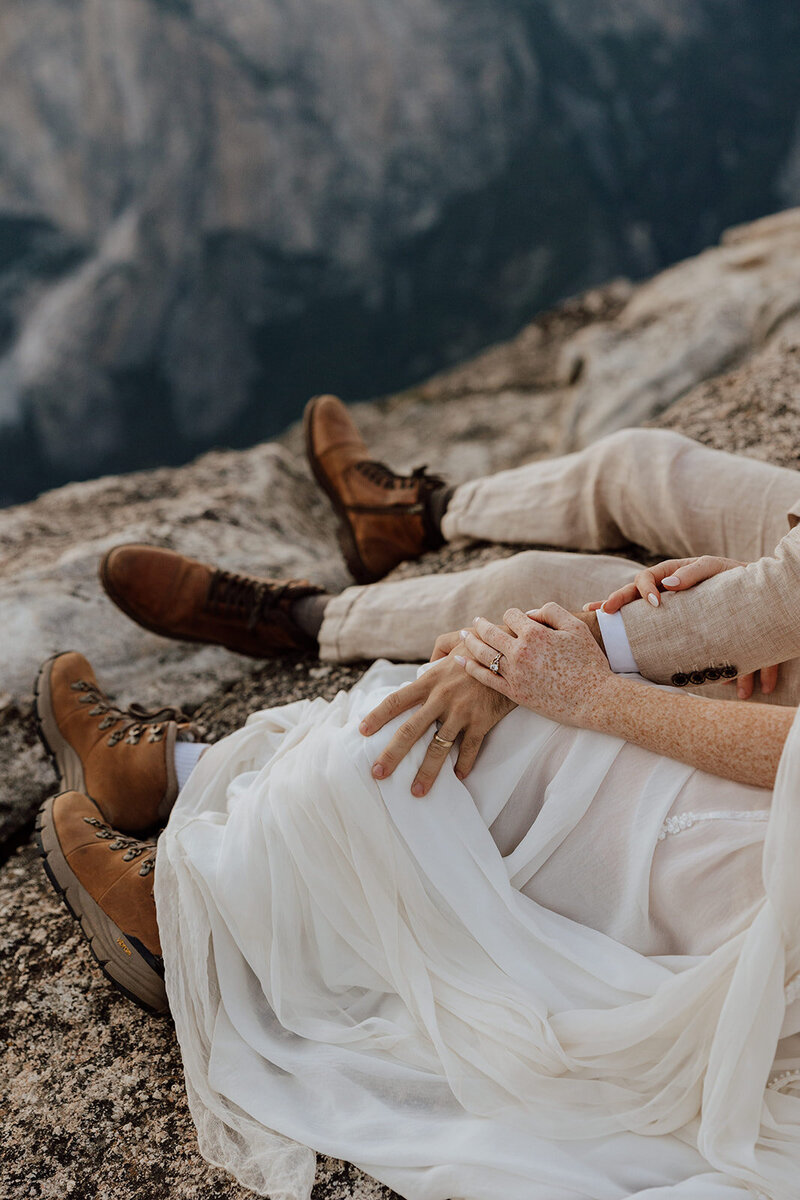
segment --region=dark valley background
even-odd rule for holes
[[[725,227],[800,202],[800,10],[793,0],[228,0],[5,0],[0,13],[0,504],[14,504],[60,482],[185,460],[213,445],[244,446],[276,433],[297,416],[310,393],[332,389],[353,400],[398,390],[516,330],[543,306],[617,275],[641,278],[712,243]]]

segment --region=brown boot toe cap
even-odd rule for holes
[[[344,452],[346,460],[369,457],[367,448],[347,408],[335,395],[322,395],[313,398],[307,404],[305,414],[306,437],[308,453],[313,467],[315,459],[320,460],[327,456],[332,449]]]
[[[170,624],[185,606],[195,604],[205,594],[212,571],[205,565],[169,549],[133,543],[113,547],[101,560],[99,571],[102,586],[111,600],[133,620],[154,632],[172,634],[171,629],[161,629],[164,623]]]

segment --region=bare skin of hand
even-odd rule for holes
[[[529,615],[510,609],[504,616],[508,632],[479,617],[463,642],[472,657],[465,660],[464,669],[475,679],[551,719],[616,736],[721,777],[763,788],[772,788],[783,746],[797,710],[789,707],[766,705],[734,706],[730,703],[657,689],[645,683],[614,675],[583,625],[558,605],[549,604]],[[502,655],[499,674],[494,674],[487,666],[499,651]]]
[[[549,604],[526,615],[518,609],[510,609],[504,614],[505,630],[482,618],[475,618],[474,631],[465,631],[464,646],[470,652],[464,668],[473,679],[497,690],[509,699],[564,724],[583,725],[589,707],[596,703],[596,694],[614,678],[604,654],[584,621],[555,604]],[[498,652],[502,654],[499,674],[495,674],[488,668]]]
[[[436,640],[430,661],[436,663],[450,657],[452,664],[447,673],[426,672],[422,677],[390,696],[364,719],[359,730],[366,736],[371,736],[402,712],[418,707],[418,711],[403,724],[373,765],[373,773],[376,778],[387,778],[421,737],[425,735],[436,721],[440,722],[439,736],[446,741],[462,738],[454,773],[461,779],[466,778],[476,761],[485,736],[498,721],[516,706],[514,702],[465,678],[462,660],[464,629],[441,634]],[[412,785],[412,793],[418,796],[426,795],[448,757],[449,749],[431,740],[425,759]],[[575,615],[600,645],[600,636],[596,615],[591,611]]]
[[[372,773],[378,779],[388,778],[414,745],[439,722],[438,736],[445,742],[454,742],[461,738],[454,773],[461,779],[465,779],[473,767],[484,739],[490,730],[517,705],[514,701],[466,676],[461,662],[457,661],[455,650],[463,645],[460,632],[438,638],[439,655],[434,649],[435,664],[418,679],[388,696],[360,724],[360,733],[371,736],[402,713],[411,712],[373,764]],[[449,747],[443,746],[432,737],[425,757],[412,783],[411,794],[421,797],[428,793],[449,755]],[[442,649],[449,641],[454,642],[450,651]]]
[[[693,558],[670,559],[639,572],[632,582],[611,593],[604,602],[592,602],[584,607],[586,612],[593,612],[601,608],[608,613],[617,613],[625,604],[643,598],[657,608],[660,604],[659,591],[676,592],[690,588],[701,582],[725,571],[745,566],[745,562],[716,556],[705,555]],[[774,691],[778,681],[779,665],[775,664],[761,669],[759,673],[761,694],[767,695]],[[738,699],[748,699],[752,696],[755,685],[755,672],[725,682],[730,685],[736,684]]]
[[[463,629],[442,634],[436,640],[430,661],[436,661],[448,655],[461,644],[467,631]],[[597,605],[587,606],[584,611],[571,614],[588,628],[597,644],[603,651],[603,644],[595,609],[600,607],[599,602]]]
[[[458,630],[452,632],[444,633],[438,636],[431,654],[430,661],[434,662],[448,656],[461,642],[461,632]]]

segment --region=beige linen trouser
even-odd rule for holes
[[[751,562],[771,552],[788,529],[787,513],[800,497],[800,477],[795,471],[708,448],[671,430],[627,429],[613,434],[574,454],[535,462],[457,487],[442,523],[445,540],[467,539],[544,544],[563,551],[529,550],[475,569],[348,588],[328,604],[320,635],[321,658],[336,661],[385,657],[399,661],[427,660],[437,635],[469,624],[477,614],[497,621],[508,607],[533,608],[552,600],[575,612],[590,600],[600,600],[633,577],[640,565],[629,558],[597,553],[636,545],[661,558],[713,554]]]

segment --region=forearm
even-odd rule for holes
[[[772,788],[785,741],[795,716],[795,707],[735,704],[661,689],[612,672],[584,623],[554,603],[528,614],[512,608],[503,615],[510,634],[482,618],[476,619],[474,631],[464,641],[471,658],[465,661],[465,669],[475,680],[554,720],[604,732],[724,778],[763,788]],[[503,661],[499,673],[490,670],[498,653]]]
[[[740,705],[683,694],[665,692],[643,683],[614,676],[597,693],[588,710],[586,723],[591,728],[617,736],[655,752],[678,760],[715,775],[753,786],[768,788],[773,786],[782,749],[796,712],[794,708],[760,705]]]

